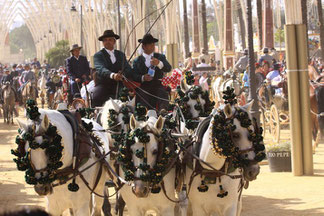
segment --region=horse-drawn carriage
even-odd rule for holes
[[[280,131],[282,127],[288,127],[289,123],[289,111],[288,102],[287,83],[285,79],[281,84],[280,87],[282,87],[282,92],[276,95],[276,88],[272,86],[269,82],[265,82],[259,87],[258,92],[258,98],[261,112],[260,117],[261,124],[264,129],[264,134],[268,130],[271,135],[274,142],[278,143],[280,139]]]

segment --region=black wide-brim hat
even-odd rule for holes
[[[139,43],[146,44],[155,43],[159,41],[159,40],[155,38],[150,34],[145,34],[143,38],[138,40]]]
[[[113,30],[105,30],[103,34],[103,35],[98,38],[99,41],[103,41],[103,39],[109,37],[114,37],[117,41],[120,37],[120,36],[114,33]]]
[[[70,53],[71,52],[76,49],[82,49],[82,47],[77,44],[72,45],[72,48],[70,49]]]

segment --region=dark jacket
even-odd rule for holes
[[[109,77],[113,73],[117,73],[122,70],[126,78],[130,78],[131,74],[132,74],[132,70],[128,62],[124,53],[118,50],[115,50],[114,52],[116,59],[116,61],[113,65],[110,58],[110,56],[104,48],[98,52],[94,55],[94,65],[96,69],[96,85],[105,85],[106,89],[110,92],[106,92],[109,94],[115,94],[115,90],[117,86],[117,81],[114,80]],[[121,81],[119,87],[122,87],[122,83]]]
[[[73,56],[70,57],[66,59],[66,66],[67,72],[70,78],[74,80],[77,78],[81,79],[83,75],[86,75],[88,78],[90,74],[90,69],[88,61],[86,57],[81,55],[80,55],[78,60]]]
[[[12,84],[13,78],[11,74],[4,74],[1,79],[1,84],[5,84],[6,82],[10,82],[10,84]]]
[[[142,76],[148,73],[148,67],[146,67],[145,62],[145,57],[142,55],[141,55],[134,60],[133,64],[133,68],[134,72],[132,74],[133,80],[140,83],[142,82]],[[157,53],[154,53],[154,58],[156,58],[162,62],[164,66],[163,67],[162,69],[161,69],[157,67],[155,69],[155,74],[153,80],[158,80],[163,78],[164,73],[170,72],[172,68],[165,56],[165,55]]]

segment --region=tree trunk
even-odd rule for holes
[[[321,52],[322,62],[324,59],[324,32],[323,19],[322,4],[321,0],[317,0],[317,4],[318,14],[320,26],[320,40]]]
[[[203,38],[203,47],[206,53],[207,51],[208,53],[208,42],[207,27],[206,10],[206,5],[205,0],[202,0],[201,3],[202,15],[201,13],[202,17],[202,22]]]
[[[188,22],[187,5],[187,0],[183,0],[183,12],[184,28],[184,42],[185,58],[189,57],[188,56],[190,51],[189,48],[189,31]]]
[[[262,48],[262,35],[263,37],[262,32],[262,0],[257,0],[257,9],[258,25],[258,36],[259,46],[259,50],[263,49]]]
[[[243,17],[242,9],[240,4],[240,0],[237,0],[236,4],[237,6],[237,10],[239,21],[240,29],[241,33],[242,47],[243,51],[246,47],[246,43],[245,36],[246,36],[245,25]]]
[[[258,123],[260,122],[260,114],[259,110],[258,101],[256,93],[256,87],[255,66],[254,50],[253,45],[253,38],[252,17],[252,8],[251,1],[247,1],[247,15],[248,35],[248,46],[249,52],[248,50],[249,58],[249,84],[250,82],[249,89],[249,95],[248,97],[249,101],[250,101],[254,100],[253,105],[250,112],[252,116],[256,118]]]

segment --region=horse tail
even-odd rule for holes
[[[317,101],[318,113],[324,113],[324,99],[323,101],[324,95],[324,86],[320,86],[315,89],[316,101]],[[322,136],[324,136],[324,116],[318,116],[318,120],[320,129]]]

